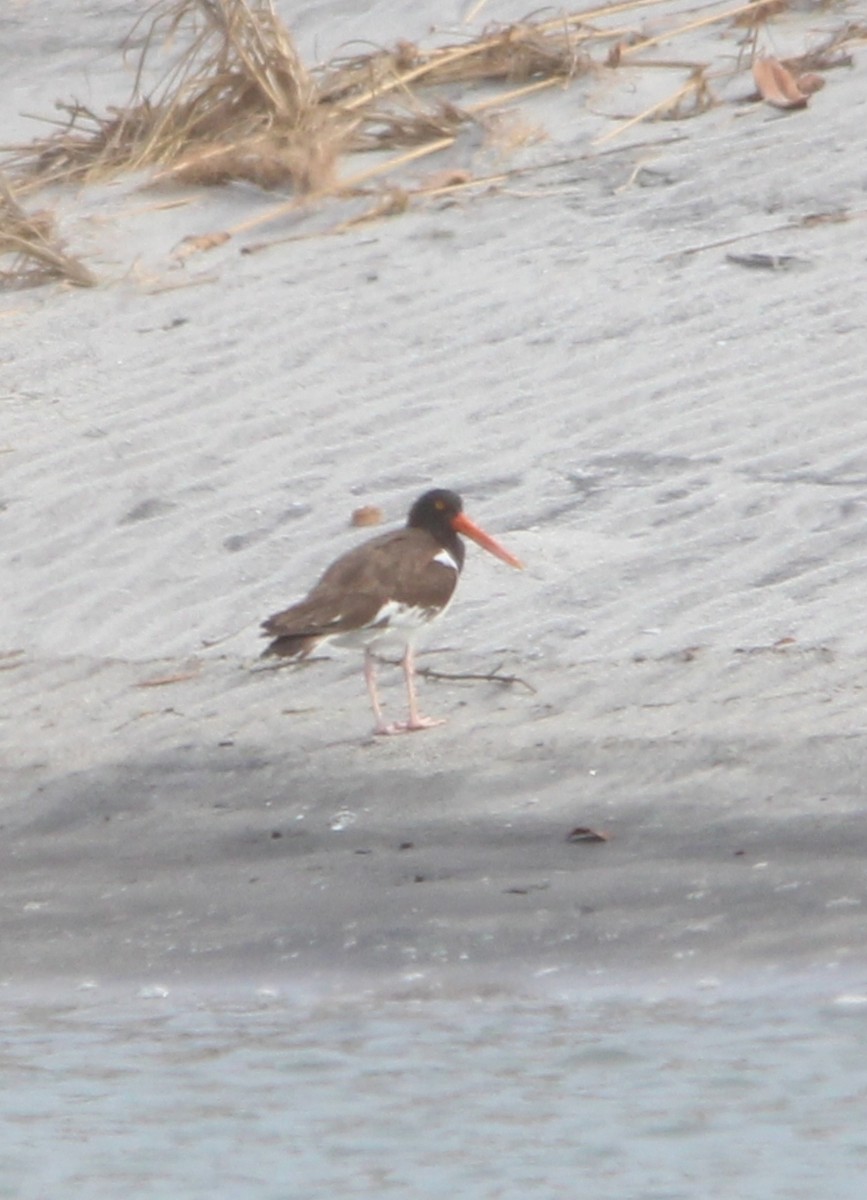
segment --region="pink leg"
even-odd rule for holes
[[[445,723],[444,719],[430,718],[419,714],[415,686],[414,653],[411,645],[407,644],[403,660],[403,666],[409,703],[409,719],[403,728],[408,731],[415,731],[437,726]]]
[[[383,718],[376,687],[375,676],[375,658],[368,650],[365,654],[365,677],[377,722],[374,733],[380,735],[390,735],[417,731],[437,726],[444,723],[442,719],[429,718],[421,715],[418,709],[414,678],[414,658],[411,646],[407,645],[402,664],[406,683],[409,705],[409,719],[405,722],[386,723]]]
[[[376,661],[374,656],[369,650],[365,649],[364,662],[364,676],[369,696],[376,720],[374,734],[386,734],[392,731],[384,719],[378,695],[376,679]]]

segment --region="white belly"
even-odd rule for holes
[[[374,620],[362,628],[337,635],[332,640],[335,645],[354,648],[368,648],[380,650],[396,649],[402,652],[408,643],[415,641],[419,633],[446,610],[415,607],[391,601],[384,605]]]

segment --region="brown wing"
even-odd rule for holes
[[[391,602],[437,611],[449,602],[457,582],[458,571],[446,563],[435,561],[442,548],[425,530],[407,528],[372,539],[337,559],[326,571],[305,599],[267,619],[262,626],[265,635],[294,640],[319,640],[364,627],[374,622],[384,605]],[[282,650],[275,646],[274,652],[292,654],[306,652],[303,647],[293,648],[288,645]]]

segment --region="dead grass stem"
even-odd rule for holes
[[[264,188],[289,188],[293,197],[227,231],[190,239],[189,253],[222,244],[230,236],[296,211],[308,199],[353,192],[373,179],[382,179],[383,201],[368,211],[391,214],[421,189],[402,189],[389,180],[397,169],[452,146],[464,128],[475,124],[493,140],[496,123],[486,114],[541,90],[568,85],[582,73],[653,68],[682,71],[678,85],[667,97],[606,131],[593,144],[600,147],[645,121],[695,115],[716,102],[709,85],[712,64],[691,61],[689,55],[650,56],[648,52],[714,25],[746,27],[742,55],[755,55],[758,30],[786,10],[790,0],[753,0],[693,13],[674,22],[661,11],[649,36],[622,21],[665,6],[666,0],[630,0],[488,27],[458,43],[427,49],[408,41],[343,58],[313,71],[307,68],[271,0],[155,0],[135,23],[124,50],[135,57],[132,93],[127,103],[101,114],[76,101],[60,105],[62,116],[52,134],[12,150],[4,165],[15,179],[16,195],[50,184],[107,180],[121,172],[148,171],[148,183],[220,184],[243,179]],[[847,48],[865,39],[865,26],[851,23],[798,61],[802,70],[820,70],[851,61]],[[93,282],[85,268],[64,257],[36,218],[31,218],[29,262],[66,264],[63,271],[77,282]],[[341,178],[338,167],[347,154],[360,151],[393,151],[386,160]],[[25,216],[11,208],[9,188],[1,194],[7,248],[23,235]],[[464,93],[480,86],[488,90],[475,99]],[[473,18],[483,10],[485,0],[470,7]],[[740,69],[728,61],[716,75]]]
[[[50,280],[65,280],[79,286],[92,286],[97,282],[92,273],[79,261],[64,251],[56,235],[53,215],[45,209],[30,214],[20,205],[9,183],[0,175],[0,259],[9,259],[9,266],[0,267],[0,287],[11,288],[37,286]]]
[[[146,10],[131,32],[126,44],[143,35],[130,103],[101,115],[78,103],[63,105],[67,121],[50,137],[24,149],[22,167],[41,183],[100,180],[125,171],[161,166],[161,178],[172,176],[185,182],[209,183],[244,177],[267,185],[289,181],[299,192],[327,191],[347,130],[345,124],[320,107],[317,87],[269,0],[161,0]]]

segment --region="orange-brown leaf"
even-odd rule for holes
[[[184,237],[172,256],[177,260],[182,261],[194,254],[207,251],[224,244],[230,239],[231,234],[225,231],[215,231],[215,232],[199,235],[191,235]]]
[[[808,95],[816,92],[822,89],[825,85],[825,79],[820,74],[809,72],[797,76],[797,84],[798,88],[803,94]]]
[[[374,505],[366,505],[355,509],[351,515],[350,524],[355,527],[364,527],[377,525],[383,522],[383,513],[381,509]]]
[[[753,63],[753,76],[761,98],[770,105],[783,109],[794,109],[806,107],[809,97],[800,90],[794,76],[776,58],[760,58]]]

